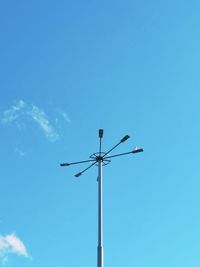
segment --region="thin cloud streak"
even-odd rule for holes
[[[31,111],[28,112],[28,116],[29,114],[32,118],[40,127],[44,132],[47,138],[51,141],[55,141],[59,139],[59,135],[55,130],[51,124],[50,126],[50,123],[48,119],[46,113],[45,115],[44,111],[40,110],[37,106],[33,105]]]
[[[25,156],[25,152],[20,149],[21,148],[16,147],[15,149],[15,153],[19,155],[21,158]]]
[[[5,124],[6,123],[10,123],[14,121],[20,116],[21,110],[25,108],[26,104],[23,100],[19,100],[15,106],[14,104],[11,108],[4,111],[3,114],[1,121],[1,122]]]
[[[58,108],[58,112],[63,118],[67,123],[71,123],[71,121],[67,113],[59,109]]]

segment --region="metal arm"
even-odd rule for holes
[[[118,146],[122,143],[124,142],[129,138],[131,137],[129,135],[125,135],[120,141],[119,143],[118,143],[107,152],[104,154],[103,158],[106,158],[104,157],[112,151]]]
[[[143,152],[143,151],[142,147],[141,149],[136,149],[132,151],[124,153],[117,154],[112,156],[105,157],[104,159],[108,159],[116,157],[130,154],[135,153]]]
[[[83,163],[92,162],[97,160],[93,159],[95,160],[90,159],[92,160],[79,161],[79,162],[65,163],[61,163],[60,165],[61,167],[73,165]]]
[[[94,165],[95,165],[97,161],[96,161],[90,165],[82,171],[74,175],[75,177],[79,177],[81,175],[90,168]]]

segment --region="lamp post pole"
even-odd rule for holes
[[[102,161],[101,157],[99,157],[98,162],[98,240],[97,257],[97,267],[102,267],[104,266],[103,259],[103,200],[102,183]]]
[[[99,152],[95,153],[91,155],[89,160],[67,163],[61,163],[60,165],[61,167],[85,163],[90,163],[90,165],[79,173],[75,174],[75,178],[80,176],[89,169],[95,165],[99,166],[98,167],[98,179],[97,177],[98,185],[98,237],[97,258],[97,267],[104,267],[103,250],[103,192],[102,187],[103,189],[102,182],[102,166],[106,165],[110,163],[112,158],[118,157],[130,154],[136,153],[143,152],[143,148],[134,148],[132,151],[118,154],[114,155],[110,155],[110,151],[111,152],[122,143],[124,143],[130,137],[129,135],[125,135],[118,143],[105,153],[106,152],[102,152],[101,148],[103,135],[103,129],[99,129],[99,136],[100,140],[99,147]]]

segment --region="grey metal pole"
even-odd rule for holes
[[[102,267],[104,266],[103,261],[103,203],[102,186],[102,159],[98,159],[98,240],[97,257],[97,267]]]

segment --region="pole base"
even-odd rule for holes
[[[103,267],[104,266],[103,261],[103,247],[102,246],[98,246],[97,249],[97,267]]]

